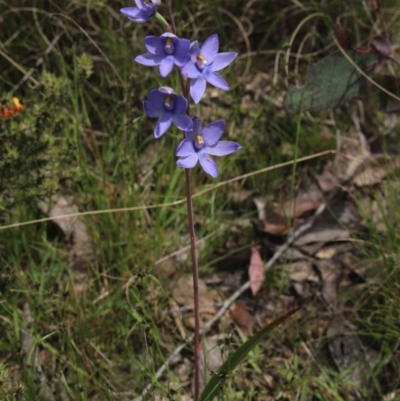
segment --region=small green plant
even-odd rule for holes
[[[76,181],[79,177],[79,167],[72,161],[76,152],[72,136],[67,134],[72,130],[73,121],[65,106],[70,100],[70,82],[63,78],[58,77],[48,72],[43,72],[40,82],[41,86],[40,95],[25,106],[23,111],[7,118],[0,119],[0,178],[0,197],[1,213],[9,212],[15,205],[34,205],[38,199],[42,199],[58,191],[61,185],[65,185],[70,181]]]
[[[21,401],[25,400],[24,392],[24,388],[21,384],[14,385],[11,381],[9,377],[9,372],[5,365],[0,364],[0,401]]]

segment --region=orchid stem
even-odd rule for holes
[[[195,327],[194,332],[194,401],[199,401],[200,395],[200,375],[201,371],[200,356],[201,351],[200,334],[200,313],[199,290],[199,272],[196,240],[193,209],[191,184],[190,177],[190,169],[185,169],[186,194],[187,202],[187,209],[191,249],[192,265],[194,304]],[[178,73],[183,96],[187,99],[187,115],[190,115],[190,96],[188,82],[188,80],[185,85],[185,81],[180,73]],[[176,27],[171,8],[171,3],[168,3],[168,11],[172,26],[173,33],[176,34]]]
[[[201,368],[200,363],[200,354],[201,350],[200,339],[200,317],[199,294],[199,274],[196,241],[193,210],[191,185],[190,178],[190,170],[185,168],[186,189],[187,207],[189,228],[191,244],[192,267],[193,277],[194,303],[195,328],[194,335],[194,389],[194,401],[199,401],[200,389],[200,372]]]

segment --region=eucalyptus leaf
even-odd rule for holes
[[[207,384],[200,397],[200,401],[211,401],[214,396],[216,395],[225,379],[236,367],[253,349],[259,342],[275,328],[300,309],[296,308],[279,317],[267,325],[243,344],[229,356],[227,360],[211,378]]]
[[[342,53],[337,53],[328,56],[311,67],[308,72],[305,85],[299,88],[295,87],[290,88],[285,98],[283,106],[287,112],[293,114],[308,110],[313,111],[317,111],[334,108],[351,99],[358,95],[365,80],[363,77]],[[378,55],[373,53],[361,54],[350,50],[346,53],[354,62],[358,67],[366,73],[370,73],[379,59]]]

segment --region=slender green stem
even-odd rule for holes
[[[163,16],[157,12],[155,15],[155,18],[160,25],[166,30],[169,32],[173,32],[173,30],[166,20],[165,20]]]

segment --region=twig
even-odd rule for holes
[[[270,270],[275,263],[294,242],[297,239],[305,232],[312,227],[319,216],[324,212],[329,201],[331,201],[345,184],[351,179],[368,158],[369,154],[363,154],[356,164],[350,170],[347,175],[339,184],[326,198],[326,202],[322,204],[308,220],[294,231],[288,238],[286,242],[277,249],[272,257],[264,266],[265,270]],[[250,281],[247,281],[225,301],[223,302],[222,306],[218,311],[200,330],[201,335],[205,334],[223,315],[233,303],[237,299],[248,289],[250,288]],[[186,341],[187,342],[177,347],[156,372],[155,379],[159,379],[175,356],[178,355],[185,346],[193,340],[194,335],[189,336]],[[131,401],[142,401],[145,396],[150,392],[153,387],[153,383],[149,383],[142,392],[141,395]]]
[[[43,62],[44,56],[49,54],[54,48],[63,34],[63,32],[60,33],[56,35],[56,36],[49,45],[46,49],[43,56],[38,59],[35,65],[35,67],[33,67],[28,71],[26,73],[23,77],[13,88],[9,93],[11,96],[25,81],[30,80],[35,83],[36,86],[41,84],[39,82],[35,80],[34,81],[32,77],[31,76],[37,67],[39,67],[42,62]]]
[[[353,110],[351,111],[350,112],[350,116],[358,134],[363,153],[370,155],[370,147],[368,142],[363,132],[362,131],[357,113]]]
[[[8,61],[17,69],[22,73],[25,75],[28,75],[27,71],[15,61],[0,49],[0,55]],[[35,85],[36,86],[40,86],[40,83],[35,79],[29,76],[29,78]]]

